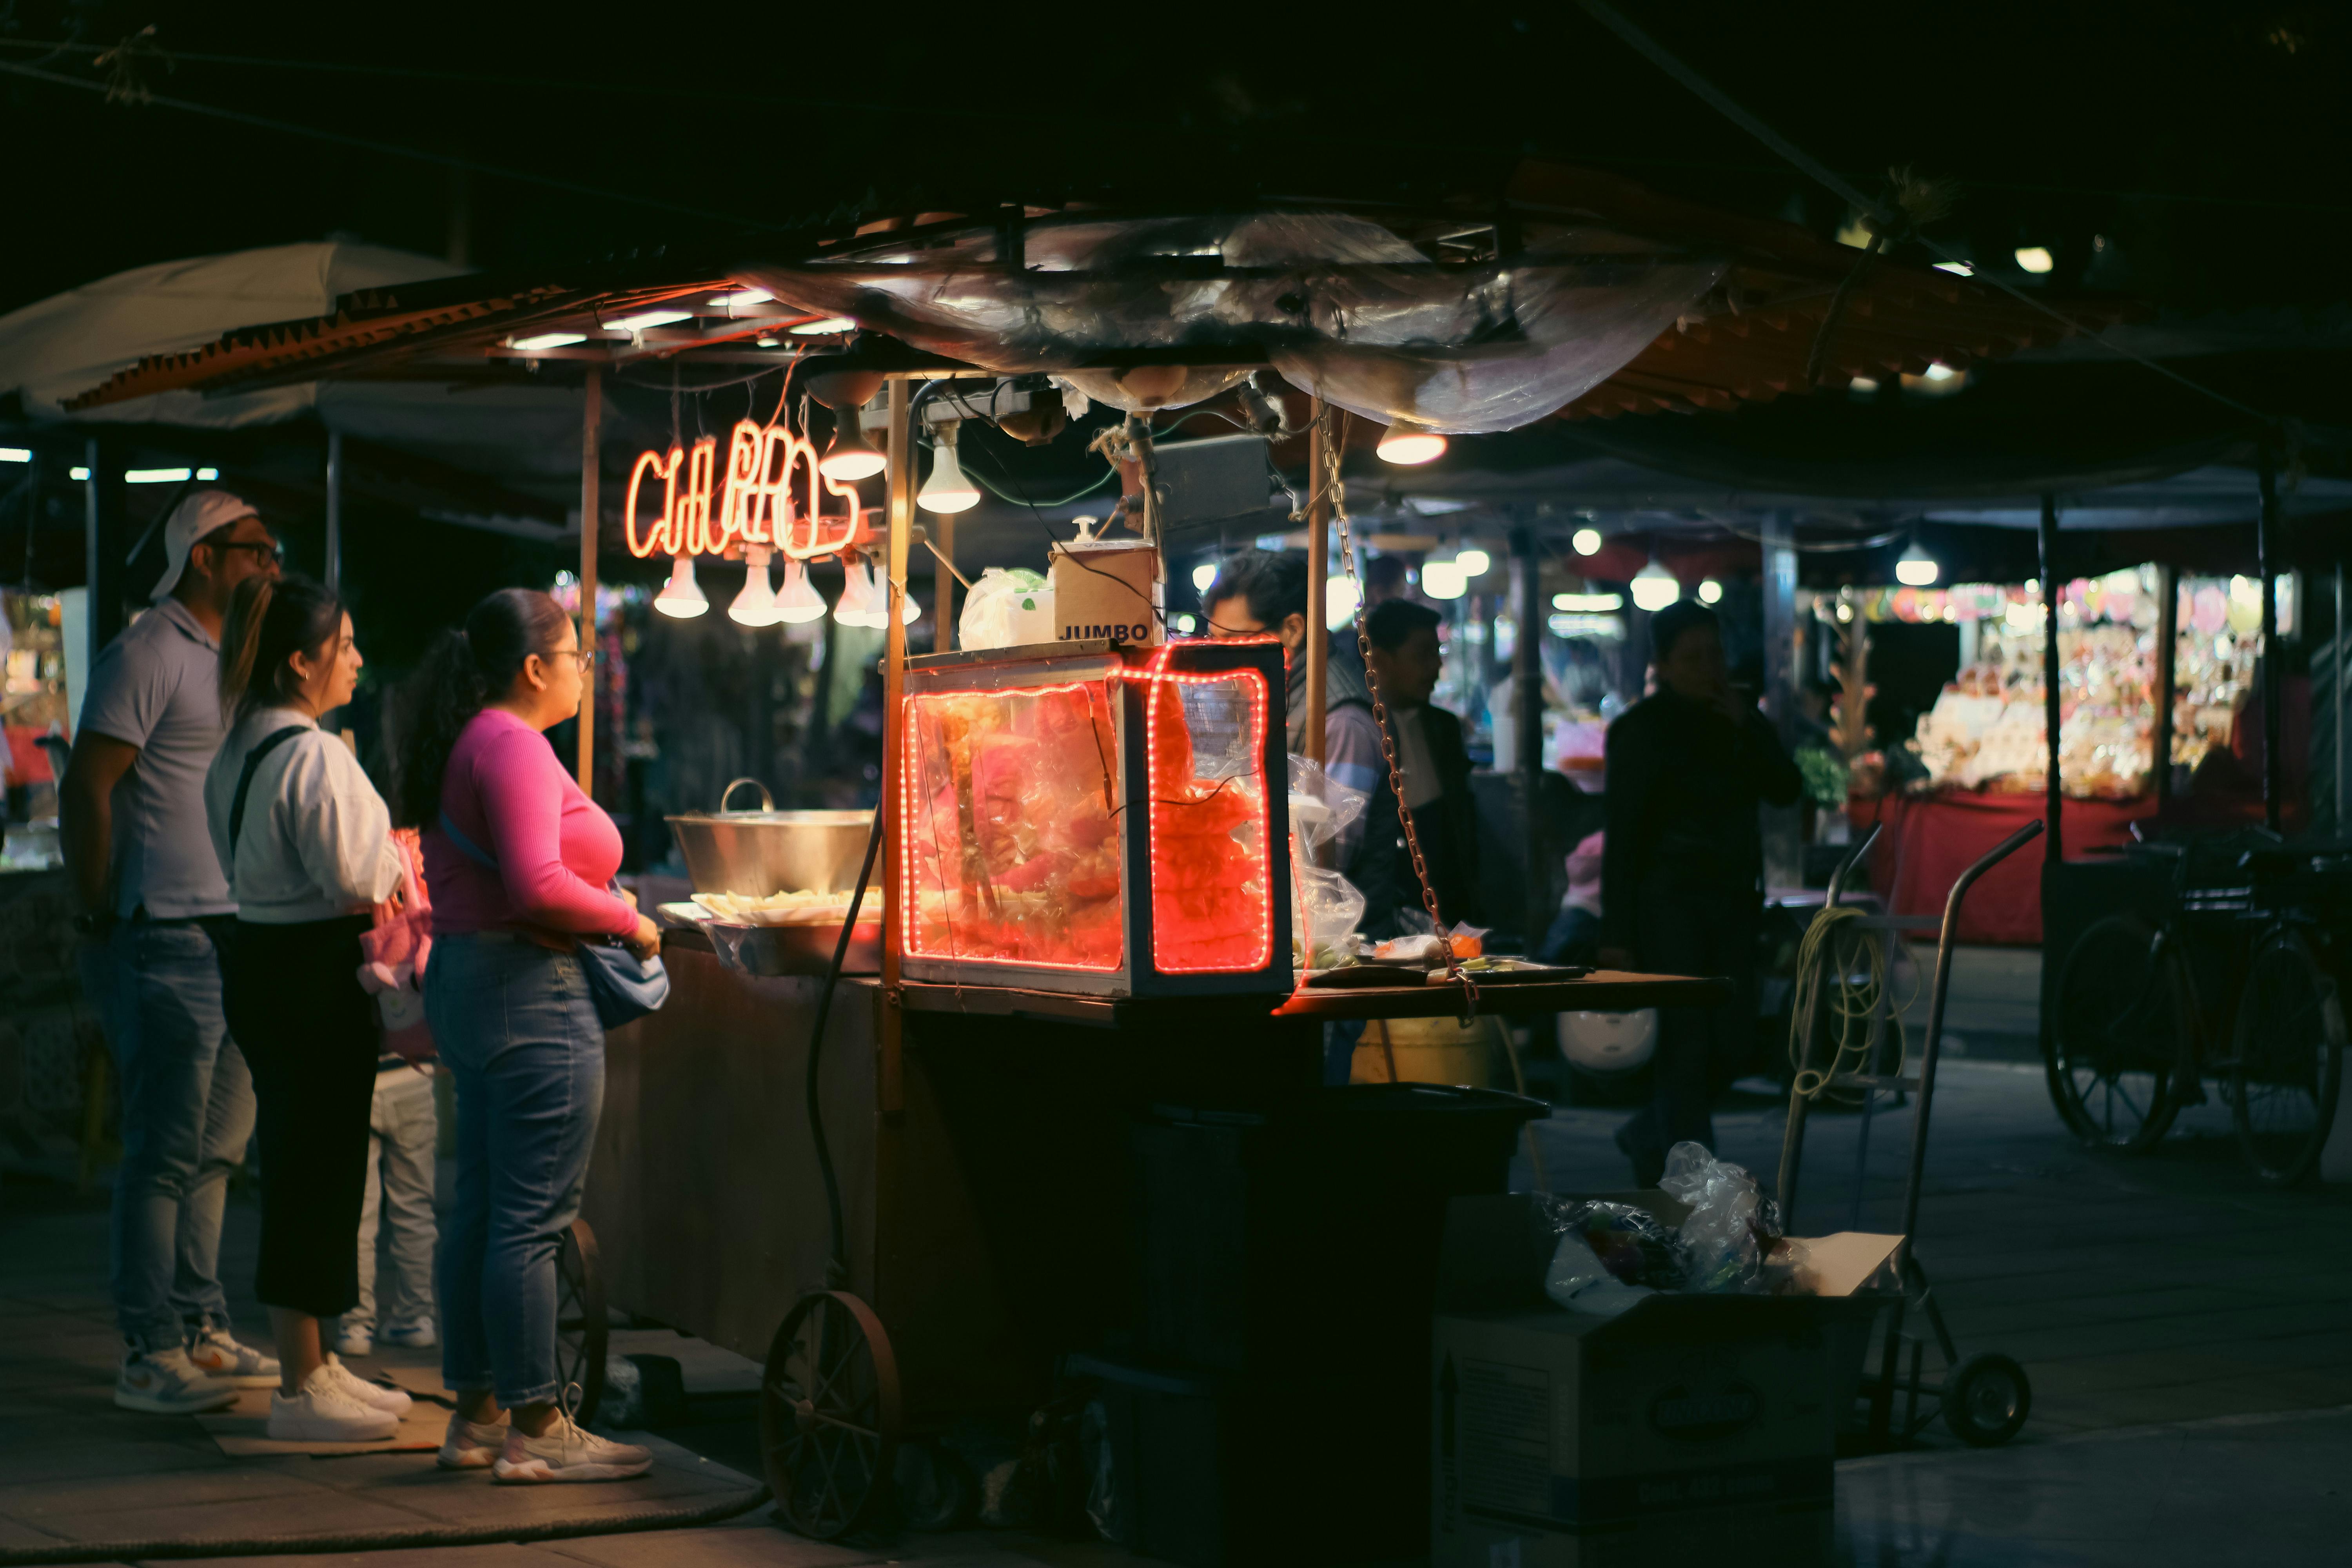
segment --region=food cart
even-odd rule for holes
[[[937,384],[1091,399],[1116,406],[1121,515],[1153,552],[1165,545],[1148,416],[1231,392],[1265,369],[1313,399],[1304,427],[1239,410],[1265,438],[1305,438],[1310,626],[1321,626],[1331,527],[1350,573],[1343,468],[1351,418],[1419,437],[1508,430],[1538,419],[1727,407],[1789,387],[2055,339],[2068,329],[1960,278],[1889,260],[1856,273],[1850,252],[1803,232],[1664,199],[1610,176],[1528,163],[1494,197],[1412,206],[1246,198],[1215,211],[1097,202],[877,215],[778,261],[636,259],[556,282],[494,289],[467,279],[372,291],[323,320],[141,363],[74,404],[358,374],[579,377],[584,395],[580,602],[593,605],[600,557],[615,544],[673,559],[672,587],[695,598],[694,560],[740,559],[756,605],[773,554],[803,601],[808,561],[870,559],[887,616],[881,812],[862,857],[832,860],[823,887],[699,889],[842,895],[833,952],[706,919],[669,933],[670,1003],[609,1037],[606,1100],[564,1308],[591,1381],[607,1308],[624,1308],[762,1360],[767,1465],[786,1519],[813,1535],[840,1535],[871,1516],[892,1485],[894,1446],[971,1415],[1024,1417],[1053,1394],[1061,1358],[1129,1339],[1145,1312],[1146,1199],[1135,1176],[1138,1124],[1198,1129],[1218,1149],[1318,1120],[1327,1021],[1623,1009],[1717,1001],[1728,988],[1708,978],[1559,972],[1467,974],[1449,942],[1442,971],[1343,989],[1300,973],[1294,954],[1282,664],[1268,643],[1173,641],[1156,615],[1122,637],[908,657],[907,585],[919,547],[958,572],[951,518],[918,520],[918,399]],[[697,359],[788,372],[833,410],[836,447],[879,436],[885,505],[866,508],[785,410],[717,439],[636,457],[613,519],[599,402],[608,369]],[[1358,1164],[1322,1172],[1322,1215],[1365,1194],[1344,1233],[1392,1254],[1371,1304],[1412,1319],[1435,1249],[1412,1155],[1427,1122],[1382,1111],[1380,1139],[1301,1143],[1354,1151]],[[1384,1400],[1332,1441],[1367,1518],[1427,1520],[1418,1376],[1387,1382],[1347,1368]],[[1520,769],[1535,799],[1538,693],[1533,636],[1519,639]],[[1348,1321],[1341,1280],[1292,1274],[1291,1314]],[[1514,541],[1515,592],[1527,626],[1540,625],[1533,545]],[[881,909],[870,970],[855,962],[865,883],[878,871]],[[1320,748],[1323,642],[1308,638],[1306,736]],[[1500,1186],[1509,1138],[1447,1179]],[[596,734],[583,711],[579,767],[590,781]],[[1842,309],[1878,324],[1833,331]],[[945,576],[935,626],[953,622]],[[1420,1354],[1409,1325],[1391,1351]]]

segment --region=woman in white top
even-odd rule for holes
[[[348,748],[319,728],[319,717],[350,700],[362,661],[340,599],[315,582],[254,578],[239,586],[224,631],[220,691],[229,732],[205,779],[205,807],[214,845],[239,908],[235,938],[226,952],[224,997],[229,1026],[251,1067],[257,1098],[262,1210],[257,1293],[271,1316],[282,1372],[267,1427],[271,1437],[301,1441],[378,1441],[393,1436],[409,1397],[362,1381],[322,1351],[319,1320],[337,1317],[357,1303],[356,1237],[362,1205],[371,1108],[379,1049],[377,1008],[357,982],[372,909],[402,881],[387,807]]]

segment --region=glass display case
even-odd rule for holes
[[[909,978],[1121,995],[1286,993],[1292,989],[1282,650],[1272,639],[1229,639],[1139,647],[1083,642],[908,659],[902,719],[903,760],[896,833],[903,973]]]

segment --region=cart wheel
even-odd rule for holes
[[[2264,1183],[2289,1185],[2311,1173],[2329,1136],[2337,1100],[2346,1029],[2336,983],[2316,962],[2301,935],[2292,930],[2278,930],[2263,942],[2252,960],[2241,1001],[2229,1096],[2239,1142],[2250,1165]]]
[[[2193,989],[2179,951],[2135,916],[2110,916],[2086,929],[2064,961],[2045,1064],[2052,1097],[2067,1126],[2085,1142],[2137,1152],[2154,1148],[2174,1120],[2178,1106],[2172,1079],[2182,1058],[2182,1032],[2192,1027]]]
[[[576,1384],[581,1392],[573,1417],[583,1426],[592,1423],[605,1385],[609,1332],[606,1300],[595,1234],[585,1221],[575,1220],[560,1239],[557,1265],[558,1286],[556,1363],[558,1388]]]
[[[763,1465],[780,1511],[792,1528],[814,1540],[836,1540],[874,1516],[889,1486],[901,1419],[898,1370],[887,1333],[868,1305],[848,1291],[826,1291],[804,1295],[784,1320],[772,1343],[762,1382],[761,1416]]]
[[[910,1529],[929,1532],[954,1531],[970,1526],[976,1513],[980,1489],[969,1465],[959,1456],[937,1441],[905,1442],[898,1450],[894,1468],[894,1493],[902,1521]]]
[[[2030,1413],[2032,1399],[2030,1383],[2022,1367],[2013,1358],[1995,1352],[1981,1352],[1962,1362],[1943,1382],[1942,1412],[1947,1426],[1962,1442],[1974,1447],[1991,1447],[2007,1443],[2021,1429]]]

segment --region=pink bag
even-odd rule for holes
[[[383,1033],[383,1048],[415,1064],[435,1057],[435,1042],[426,1021],[421,987],[431,944],[431,910],[422,873],[420,837],[415,829],[401,828],[392,834],[402,858],[403,887],[394,899],[374,907],[374,928],[360,936],[364,961],[357,975],[362,988],[377,997]]]

